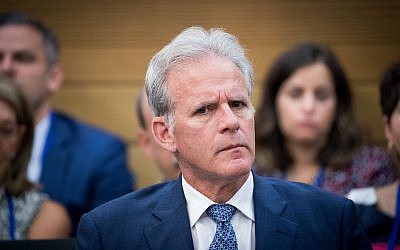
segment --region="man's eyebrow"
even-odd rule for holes
[[[12,53],[13,55],[18,54],[27,54],[34,55],[36,54],[32,51],[28,49],[19,49],[21,50],[17,50]]]
[[[246,95],[238,94],[240,95],[236,95],[229,97],[229,100],[241,100],[245,101],[249,99],[251,99]]]
[[[200,108],[205,106],[214,105],[215,105],[219,102],[215,100],[202,100],[204,101],[200,101],[196,103],[194,103],[193,108],[194,109]]]

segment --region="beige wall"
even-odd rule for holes
[[[310,40],[328,44],[334,49],[348,72],[355,95],[356,112],[358,116],[369,129],[374,143],[384,144],[378,98],[378,82],[382,71],[389,62],[400,58],[400,1],[394,1],[240,1],[229,0],[217,1],[174,1],[154,0],[132,1],[38,1],[2,0],[0,10],[22,10],[31,12],[34,16],[43,20],[58,34],[62,45],[62,63],[66,72],[66,81],[54,100],[56,106],[98,126],[108,129],[121,136],[127,141],[130,147],[130,162],[141,187],[157,182],[159,177],[156,167],[141,154],[137,147],[135,137],[137,125],[134,109],[135,96],[142,86],[147,64],[152,55],[184,28],[193,25],[201,25],[207,27],[222,27],[235,34],[247,48],[254,65],[256,76],[254,101],[257,103],[261,83],[267,68],[278,54],[295,42]]]

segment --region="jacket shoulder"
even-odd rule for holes
[[[167,182],[154,185],[127,194],[103,204],[88,213],[95,218],[100,218],[107,214],[112,217],[116,216],[117,217],[124,216],[128,213],[132,215],[143,216],[146,214],[150,214],[154,207],[157,205],[160,198],[164,197],[168,195],[168,191],[175,185],[175,181]]]
[[[321,188],[307,184],[296,182],[288,181],[276,178],[270,177],[265,177],[257,176],[258,182],[264,183],[261,185],[267,185],[273,188],[279,195],[283,197],[290,203],[299,205],[304,204],[317,204],[329,207],[333,204],[337,204],[338,206],[342,206],[349,200],[342,196]]]

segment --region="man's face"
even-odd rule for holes
[[[186,179],[194,181],[202,179],[211,180],[235,180],[239,177],[248,176],[254,157],[254,112],[247,91],[244,77],[238,68],[228,59],[215,56],[206,56],[171,69],[167,77],[167,82],[170,96],[175,108],[175,124],[174,129],[171,133],[174,141],[176,155],[181,166],[181,170]]]
[[[48,81],[48,64],[42,37],[38,31],[27,25],[11,24],[0,27],[0,75],[6,75],[14,81],[21,89],[27,98],[33,110],[36,111],[49,96]]]

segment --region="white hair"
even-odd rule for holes
[[[215,55],[225,57],[234,63],[245,77],[246,86],[249,97],[251,97],[253,86],[253,70],[250,62],[246,56],[245,51],[238,42],[237,38],[221,29],[215,28],[208,30],[198,26],[185,29],[178,35],[167,45],[163,48],[150,60],[145,78],[145,85],[147,97],[154,116],[166,116],[167,125],[173,128],[174,124],[174,110],[173,103],[168,93],[168,89],[166,81],[167,73],[173,67],[182,64],[186,61],[209,55]]]

